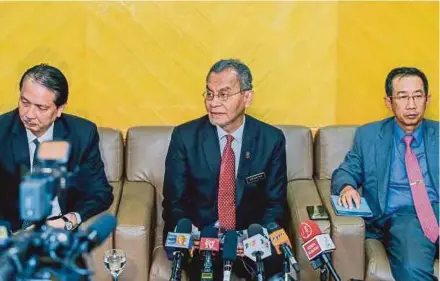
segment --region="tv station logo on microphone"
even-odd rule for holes
[[[256,253],[260,254],[262,259],[263,259],[271,255],[271,249],[269,240],[262,235],[261,234],[257,234],[243,241],[244,249],[244,254],[248,257],[254,261],[256,261]]]
[[[165,246],[167,247],[178,248],[182,248],[186,249],[191,248],[192,244],[191,234],[185,233],[176,233],[170,232],[167,237]]]
[[[219,239],[215,238],[210,238],[202,237],[199,244],[200,250],[215,251],[219,251],[220,246],[219,243]]]

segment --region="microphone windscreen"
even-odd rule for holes
[[[116,217],[110,214],[104,214],[98,218],[87,228],[86,232],[89,233],[94,233],[93,240],[94,245],[99,245],[106,240],[109,235],[114,231],[117,225],[117,222]]]
[[[270,223],[266,225],[268,226],[266,227],[268,231],[269,234],[273,232],[281,229],[281,228],[277,223],[273,222]]]
[[[234,261],[236,260],[238,238],[237,240],[237,233],[234,231],[228,231],[225,235],[223,249],[223,260]]]
[[[179,220],[176,227],[176,231],[174,232],[181,233],[191,233],[192,231],[192,223],[189,219],[185,218],[183,218]]]
[[[204,227],[201,232],[200,235],[201,239],[202,237],[207,238],[218,238],[218,232],[217,228],[216,228],[212,226],[206,226],[208,227]]]
[[[305,243],[314,237],[318,235],[322,234],[322,233],[319,227],[314,221],[310,220],[306,220],[306,221],[301,222],[299,228],[299,233],[303,243]]]
[[[260,234],[264,236],[264,234],[262,226],[258,224],[251,224],[248,229],[248,237],[250,237],[254,236],[258,234]]]

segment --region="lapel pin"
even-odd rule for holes
[[[250,152],[245,152],[245,157],[246,159],[250,159],[251,157],[251,156]]]

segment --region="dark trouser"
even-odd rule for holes
[[[250,259],[246,257],[242,258],[238,257],[233,266],[232,272],[239,277],[248,280],[256,280],[255,276],[256,272],[255,262]],[[282,272],[283,268],[283,264],[284,256],[273,254],[262,261],[264,262],[265,280],[266,280],[275,274]],[[186,271],[191,281],[197,281],[201,279],[201,270],[203,266],[203,260],[199,254],[192,259],[190,263],[186,269]],[[220,255],[214,258],[214,280],[223,280],[223,262]]]
[[[434,274],[433,265],[437,254],[438,256],[438,242],[432,243],[424,234],[417,216],[413,207],[407,208],[403,208],[391,215],[386,215],[374,224],[375,227],[380,229],[383,234],[382,237],[377,237],[377,228],[374,234],[369,235],[369,230],[367,227],[367,237],[379,238],[383,243],[388,253],[392,274],[396,281],[422,281],[439,280]],[[438,205],[433,205],[434,211],[438,220]]]

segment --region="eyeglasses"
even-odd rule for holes
[[[401,103],[408,103],[410,100],[411,98],[414,102],[415,103],[420,103],[425,100],[426,96],[421,94],[419,95],[415,95],[411,96],[407,95],[397,96],[390,96],[390,99],[394,99],[396,102]]]
[[[216,95],[218,97],[220,101],[225,102],[227,101],[229,97],[239,94],[247,90],[241,90],[239,91],[231,94],[225,93],[214,94],[214,93],[207,91],[206,91],[201,95],[206,99],[204,100],[212,101]]]

